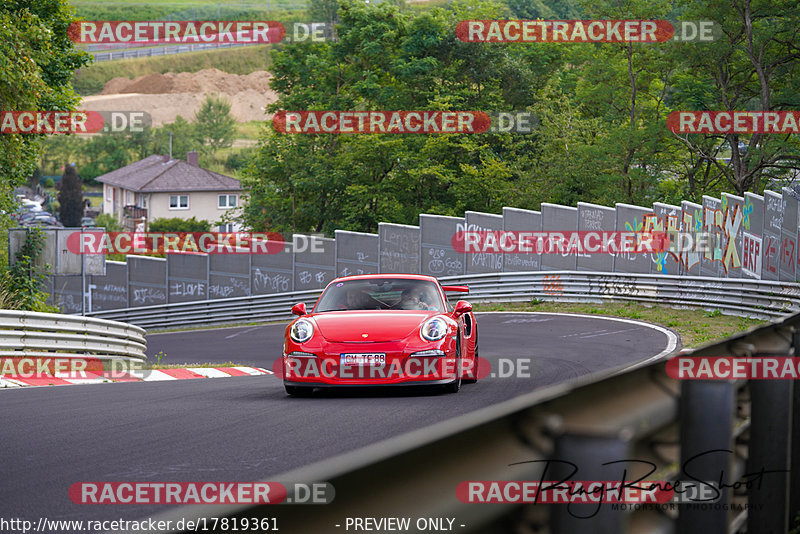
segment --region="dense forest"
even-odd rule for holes
[[[798,134],[675,134],[666,125],[672,111],[701,110],[800,110],[800,79],[798,75],[800,8],[793,0],[597,0],[457,0],[424,2],[344,0],[311,0],[305,20],[326,22],[334,29],[332,39],[275,44],[271,50],[272,87],[280,97],[267,111],[298,110],[470,110],[484,112],[528,112],[537,118],[531,133],[431,134],[282,134],[266,120],[257,146],[229,153],[221,164],[242,176],[251,193],[243,221],[254,230],[334,233],[335,229],[375,231],[380,221],[416,224],[419,212],[461,216],[466,209],[498,213],[505,206],[537,209],[543,201],[571,205],[581,201],[603,204],[697,201],[705,194],[757,192],[792,184],[800,167]],[[74,71],[91,60],[66,38],[66,27],[77,15],[67,2],[14,0],[0,6],[1,25],[0,60],[5,67],[0,92],[3,109],[74,109],[80,103],[70,84]],[[171,125],[136,134],[98,136],[89,141],[71,136],[42,137],[13,134],[0,136],[0,211],[10,211],[12,187],[26,182],[38,164],[56,168],[80,154],[78,171],[85,180],[167,148],[171,130],[177,155],[207,142],[196,125],[181,119]],[[479,19],[634,19],[715,22],[714,41],[635,43],[478,43],[459,40],[456,29],[460,21]]]
[[[542,201],[574,205],[578,202],[651,204],[656,201],[698,200],[704,194],[756,192],[791,183],[798,166],[798,135],[674,134],[666,126],[667,115],[676,110],[798,110],[800,79],[796,76],[800,6],[785,0],[624,1],[509,0],[507,4],[477,0],[457,0],[429,10],[411,10],[402,5],[345,0],[320,0],[314,4],[318,20],[336,20],[334,40],[288,44],[273,51],[273,88],[282,94],[271,110],[437,110],[530,111],[538,118],[538,125],[531,134],[494,133],[449,135],[335,134],[279,134],[268,123],[244,181],[252,192],[245,220],[255,229],[333,232],[335,228],[375,232],[379,221],[416,224],[419,212],[462,216],[465,209],[498,213],[504,205],[536,209]],[[715,39],[710,42],[614,43],[472,43],[459,40],[454,29],[462,19],[633,19],[715,21]]]

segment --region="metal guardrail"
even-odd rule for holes
[[[675,381],[665,372],[665,358],[643,367],[613,369],[542,389],[427,428],[376,443],[370,446],[271,478],[289,488],[296,482],[326,481],[332,484],[337,494],[332,504],[321,506],[272,506],[184,507],[165,514],[158,519],[188,519],[225,516],[235,518],[276,517],[281,529],[290,532],[337,532],[344,529],[333,527],[347,517],[456,517],[459,532],[545,532],[561,534],[590,531],[600,533],[679,532],[683,534],[787,532],[800,510],[800,477],[790,477],[788,469],[800,461],[800,394],[791,381]],[[456,488],[462,481],[521,480],[558,480],[569,475],[564,465],[554,464],[543,477],[546,460],[572,462],[579,470],[571,480],[621,480],[625,468],[629,482],[647,474],[651,461],[654,471],[645,477],[651,481],[687,480],[688,464],[695,455],[717,450],[692,465],[692,475],[699,480],[737,482],[746,473],[769,472],[755,483],[735,489],[724,489],[718,502],[642,507],[586,504],[571,505],[533,504],[514,505],[465,503],[457,498]],[[691,351],[682,351],[681,356],[797,355],[800,344],[800,313],[787,318]]]
[[[308,305],[314,305],[322,290],[310,290],[297,292],[255,296],[239,297],[130,308],[89,313],[89,316],[125,322],[147,328],[170,328],[195,325],[221,324],[243,322],[288,320],[292,317],[291,306],[299,302],[304,302]]]
[[[196,44],[190,44],[148,48],[110,51],[102,53],[96,52],[92,53],[96,62],[159,56],[171,55],[212,49],[229,48],[260,45],[265,43],[200,43]]]
[[[469,300],[477,302],[502,301],[530,301],[534,299],[573,302],[633,301],[653,304],[720,309],[723,313],[770,319],[777,318],[800,310],[800,284],[743,279],[724,279],[700,277],[566,271],[542,272],[482,274],[440,278],[442,282],[468,284],[470,288]],[[90,316],[127,322],[147,328],[165,328],[194,325],[268,321],[290,319],[290,305],[301,301],[311,304],[317,300],[321,289],[296,292],[169,304],[94,312]]]
[[[46,357],[76,355],[84,355],[99,359],[145,360],[146,341],[145,337],[146,331],[140,327],[108,320],[38,312],[0,310],[0,357]]]

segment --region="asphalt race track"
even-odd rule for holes
[[[71,503],[67,491],[74,482],[91,481],[257,481],[491,405],[543,386],[565,381],[592,372],[647,360],[675,348],[675,334],[640,323],[591,317],[544,314],[494,313],[478,315],[480,355],[491,362],[493,371],[530,360],[530,377],[489,377],[474,384],[466,384],[458,394],[432,394],[390,390],[328,393],[314,398],[289,398],[278,378],[269,376],[28,388],[0,391],[0,407],[2,411],[0,517],[29,519],[35,522],[41,517],[52,519],[134,519],[165,513],[167,505],[80,505]],[[267,368],[280,356],[285,325],[267,325],[148,335],[148,355],[165,352],[164,364],[233,362]]]

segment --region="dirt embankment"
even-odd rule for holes
[[[267,71],[256,71],[246,75],[229,74],[216,69],[205,69],[194,73],[181,73],[151,74],[133,79],[118,77],[108,81],[99,95],[89,96],[83,99],[83,109],[94,111],[145,111],[151,115],[155,127],[174,121],[178,115],[191,121],[208,94],[217,94],[231,102],[231,112],[238,122],[267,119],[263,108],[277,99],[277,95],[268,88],[272,76]]]

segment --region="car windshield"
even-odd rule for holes
[[[350,310],[421,310],[443,312],[444,306],[437,286],[433,281],[405,279],[378,278],[336,282],[326,289],[313,312],[320,312]]]

